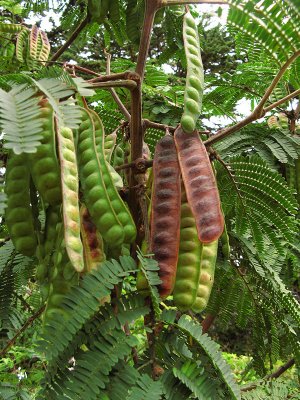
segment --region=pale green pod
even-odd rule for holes
[[[174,304],[181,310],[185,311],[191,309],[196,299],[197,291],[199,283],[201,254],[202,243],[199,241],[194,217],[187,201],[183,185],[182,186],[181,220],[180,227],[180,236],[179,253],[177,267],[176,278],[173,295]]]
[[[201,257],[200,274],[199,282],[196,299],[191,309],[196,313],[201,313],[206,307],[208,303],[214,280],[215,264],[216,264],[218,245],[218,240],[209,243],[203,244]]]
[[[187,63],[187,69],[186,84],[184,98],[184,111],[181,120],[181,124],[182,128],[185,132],[190,133],[194,131],[196,127],[196,123],[201,113],[203,93],[204,81],[204,76],[198,32],[196,22],[189,12],[185,14],[183,22],[183,33],[184,45]]]
[[[97,155],[103,171],[104,175],[104,180],[107,193],[116,215],[118,219],[122,225],[124,230],[124,243],[131,243],[135,240],[136,234],[136,228],[133,219],[129,210],[121,198],[114,184],[112,176],[111,176],[109,164],[105,161],[104,142],[104,129],[101,121],[99,117],[95,112],[91,111],[91,113],[95,125],[97,141],[99,140],[97,148],[98,152]],[[101,139],[102,141],[102,147],[101,144]]]
[[[59,159],[60,157],[61,173],[62,201],[62,209],[64,228],[64,235],[66,250],[73,266],[77,272],[83,271],[84,267],[83,248],[80,236],[80,224],[79,201],[78,192],[79,188],[78,181],[78,174],[74,141],[72,129],[64,127],[57,131]]]

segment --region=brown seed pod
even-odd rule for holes
[[[180,205],[181,199],[180,172],[174,138],[168,135],[164,137],[157,143],[154,156],[153,167],[153,176],[154,180],[153,187],[151,215],[150,252],[154,253],[154,257],[160,265],[159,276],[162,282],[159,288],[160,297],[165,298],[172,292],[175,281],[178,256],[180,231]]]
[[[218,190],[215,178],[206,149],[200,138],[199,133],[195,131],[189,134],[185,134],[180,125],[176,130],[174,134],[175,141],[178,153],[178,157],[181,171],[186,191],[188,201],[195,219],[199,240],[204,243],[209,243],[218,239],[222,234],[224,227],[224,218],[221,210]]]

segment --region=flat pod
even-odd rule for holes
[[[179,126],[176,130],[174,136],[177,149],[180,167],[183,179],[188,201],[195,219],[199,240],[204,243],[208,243],[216,240],[222,235],[224,227],[224,218],[221,209],[219,194],[215,178],[206,149],[197,131],[187,134]]]
[[[162,282],[159,288],[160,297],[165,298],[172,293],[175,281],[179,247],[180,225],[180,205],[181,199],[180,172],[175,144],[172,136],[167,135],[160,140],[156,146],[153,163],[153,185],[151,215],[150,253],[154,253],[154,257],[157,261],[159,265],[159,276]]]

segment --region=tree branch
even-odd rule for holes
[[[117,93],[113,88],[110,88],[109,90],[119,109],[128,121],[130,121],[131,116],[130,114],[122,102]],[[110,67],[111,55],[105,51],[103,52],[105,53],[107,58],[106,73],[108,75],[110,75]]]
[[[94,88],[105,88],[118,87],[122,87],[132,90],[136,89],[137,85],[138,84],[134,81],[129,79],[123,79],[125,80],[113,81],[109,81],[93,83],[91,86]]]
[[[300,89],[299,89],[295,91],[286,96],[274,103],[265,108],[264,109],[264,113],[265,113],[278,106],[295,97],[300,94]]]
[[[9,340],[7,344],[0,352],[0,357],[3,357],[7,352],[15,343],[18,337],[35,321],[43,312],[45,308],[45,305],[42,307],[26,321],[24,325],[19,329],[13,338]]]
[[[211,314],[207,314],[203,321],[201,322],[202,328],[202,332],[203,334],[208,332],[209,329],[213,323],[216,317],[216,315]]]
[[[221,140],[228,135],[237,131],[254,121],[264,116],[266,112],[274,107],[269,106],[264,109],[264,106],[272,92],[277,85],[280,80],[287,69],[296,58],[300,56],[300,50],[292,55],[281,68],[266,91],[261,100],[257,106],[251,114],[241,121],[234,125],[220,130],[204,142],[205,146],[209,146]],[[280,103],[287,101],[287,95],[286,97],[273,104],[272,106],[280,102]],[[293,98],[295,95],[295,91],[294,93]]]
[[[295,359],[290,359],[290,360],[280,367],[274,372],[264,377],[264,379],[268,380],[271,379],[277,378],[282,375],[285,371],[292,367],[295,363]]]
[[[58,50],[52,57],[47,64],[57,60],[64,52],[75,40],[88,23],[88,17],[85,18],[85,19],[81,21],[69,38]]]
[[[162,0],[162,2],[161,7],[178,5],[191,4],[213,4],[228,5],[229,3],[225,0]]]

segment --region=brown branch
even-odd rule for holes
[[[225,0],[162,0],[162,2],[161,7],[178,5],[191,4],[213,4],[228,5],[229,3]]]
[[[293,54],[286,62],[281,68],[275,77],[259,103],[252,113],[244,119],[236,124],[220,130],[214,135],[212,136],[204,142],[205,146],[209,146],[221,140],[228,135],[237,131],[254,121],[263,117],[270,106],[265,109],[264,110],[264,106],[272,92],[277,85],[283,75],[287,69],[296,58],[300,56],[300,50]],[[286,100],[287,95],[284,99]]]
[[[147,119],[143,119],[143,121],[142,122],[145,129],[152,128],[160,130],[172,132],[172,133],[175,132],[176,127],[169,126],[167,125],[154,122],[151,121]]]
[[[161,7],[161,0],[146,0],[146,4],[144,17],[144,21],[141,36],[139,49],[137,63],[135,71],[140,75],[141,81],[143,81],[147,57],[150,45],[151,35],[152,30],[156,11]]]
[[[130,114],[122,102],[117,93],[113,88],[110,88],[109,90],[119,109],[128,121],[130,121],[131,116]],[[106,69],[106,74],[109,75],[110,73],[110,67],[111,55],[105,51],[104,52],[106,55],[107,62]]]
[[[278,106],[295,97],[300,94],[300,89],[297,90],[284,97],[276,102],[265,108],[264,109],[264,113],[265,113]]]
[[[118,87],[122,87],[132,90],[136,89],[137,85],[137,84],[134,80],[126,79],[125,80],[101,82],[93,83],[91,86],[91,87],[96,88],[105,88]]]
[[[201,322],[202,328],[202,332],[203,334],[208,332],[209,329],[213,323],[216,317],[216,315],[211,314],[207,314],[203,321]]]
[[[48,63],[50,62],[50,63],[57,60],[64,52],[76,39],[80,33],[85,27],[88,23],[88,17],[85,18],[85,19],[81,21],[69,38],[58,50],[52,57]]]
[[[138,356],[137,350],[136,347],[132,347],[131,354],[132,352],[133,361],[135,366],[137,366],[139,361]],[[130,336],[131,334],[129,327],[129,326],[128,322],[125,322],[124,327],[124,331],[126,335],[126,336]]]
[[[101,76],[101,74],[99,74],[87,68],[76,65],[71,64],[67,63],[64,65],[68,68],[75,69],[81,72],[88,74],[97,76]]]
[[[133,79],[133,80],[139,77],[135,72],[129,71],[124,71],[126,72],[108,74],[106,75],[99,75],[95,78],[93,78],[87,81],[87,82],[92,83],[100,82],[113,81],[125,79]]]
[[[295,364],[295,359],[290,359],[290,360],[280,367],[274,372],[273,373],[268,375],[263,378],[267,380],[271,379],[275,379],[282,375],[282,374],[290,368]]]
[[[7,352],[15,343],[18,337],[35,321],[43,312],[45,308],[45,305],[42,307],[26,321],[24,325],[19,329],[12,339],[9,340],[7,344],[0,352],[0,357],[3,357]]]
[[[290,359],[287,363],[280,367],[275,372],[264,377],[263,380],[266,380],[275,379],[282,375],[283,373],[295,364],[295,360],[294,359]],[[248,386],[241,388],[242,393],[243,392],[247,392],[253,390],[258,386],[261,384],[259,383],[255,383]]]
[[[271,94],[274,89],[277,85],[284,74],[293,61],[300,56],[300,50],[294,53],[285,63],[280,69],[267,90],[266,91],[263,97],[255,109],[253,113],[259,118],[263,116],[264,116],[263,109],[264,106]]]

